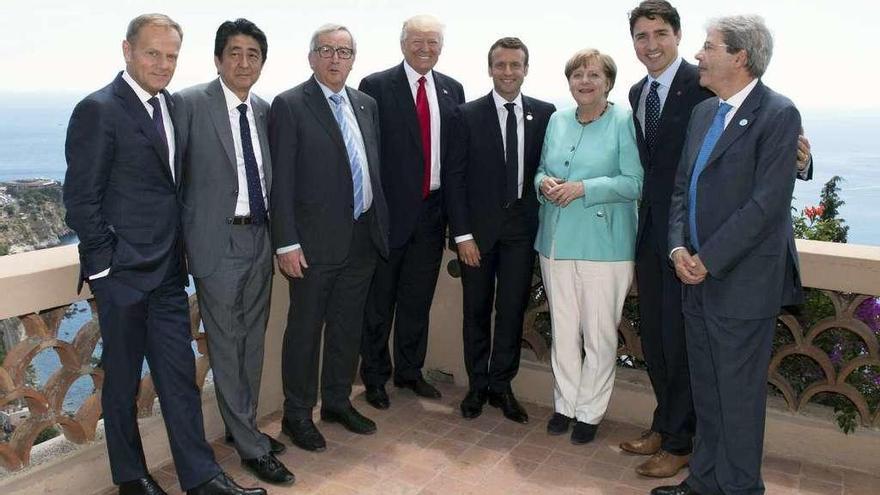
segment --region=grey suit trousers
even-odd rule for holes
[[[250,459],[262,456],[269,452],[269,442],[259,431],[256,424],[256,413],[260,387],[264,352],[264,340],[268,316],[272,274],[272,261],[268,231],[265,225],[233,225],[226,252],[211,275],[195,279],[198,301],[207,339],[219,409],[229,434],[233,437],[237,451],[242,459]]]

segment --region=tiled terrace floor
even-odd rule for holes
[[[444,398],[439,401],[418,399],[411,392],[389,389],[392,405],[388,411],[377,411],[365,403],[361,387],[356,388],[354,406],[378,423],[378,433],[368,436],[355,435],[334,424],[317,424],[329,443],[327,450],[321,453],[310,453],[293,446],[280,432],[280,413],[263,423],[263,430],[288,444],[288,452],[278,457],[297,475],[296,483],[289,487],[265,486],[270,494],[425,494],[459,495],[536,494],[645,495],[658,484],[677,483],[685,477],[684,472],[670,480],[660,481],[635,475],[633,468],[644,458],[622,453],[618,447],[619,441],[639,435],[641,429],[633,425],[605,421],[601,424],[596,441],[585,446],[572,446],[567,436],[551,437],[545,433],[546,419],[553,413],[549,408],[525,403],[531,419],[528,425],[519,425],[504,419],[498,410],[487,406],[482,416],[472,421],[460,418],[457,405],[467,390],[450,386],[440,386]],[[768,456],[763,464],[767,494],[797,494],[880,495],[880,479],[860,473]],[[216,455],[224,470],[244,486],[257,485],[254,478],[241,468],[237,454],[220,440],[214,443]],[[180,494],[173,467],[169,464],[154,474],[159,483],[171,494]]]

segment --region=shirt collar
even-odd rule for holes
[[[335,92],[331,89],[319,81],[318,78],[313,76],[315,81],[324,94],[325,99],[329,99],[333,94],[339,94],[343,99],[346,102],[350,104],[348,96],[345,87],[338,93]]]
[[[758,80],[759,79],[755,78],[741,90],[726,100],[720,100],[721,102],[726,103],[730,105],[734,111],[740,107],[751,92],[757,84]]]
[[[419,78],[423,77],[423,75],[419,73],[414,69],[404,60],[403,64],[406,75],[409,83],[411,87],[417,85]],[[429,70],[424,76],[426,79],[426,85],[433,85],[433,70]]]
[[[230,90],[221,77],[217,79],[219,79],[225,98],[227,109],[230,112],[235,109],[237,110],[237,107],[243,103],[247,104],[249,109],[251,108],[251,96],[249,92],[245,100],[241,101],[237,95]]]
[[[676,74],[682,62],[682,57],[678,56],[656,79],[648,75],[648,85],[651,82],[656,80],[662,86],[666,88],[670,88]]]
[[[122,76],[129,85],[133,90],[138,98],[143,104],[147,105],[149,100],[154,96],[151,95],[138,84],[130,75],[125,69]],[[161,91],[156,95],[158,96],[162,94]]]
[[[492,96],[497,110],[503,108],[506,103],[513,103],[521,110],[523,109],[522,104],[522,95],[520,91],[517,95],[512,102],[510,102],[497,93],[495,89],[492,89]]]

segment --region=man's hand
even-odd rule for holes
[[[302,278],[304,275],[304,269],[309,268],[304,255],[302,249],[295,249],[295,250],[280,254],[277,255],[278,264],[284,274],[293,278]]]
[[[803,135],[798,135],[797,162],[797,167],[798,171],[804,171],[808,165],[811,149],[810,143],[807,138]]]
[[[470,267],[480,267],[480,253],[476,243],[472,238],[461,242],[457,244],[457,249],[459,261]]]
[[[565,207],[576,199],[584,196],[584,187],[582,182],[578,181],[574,182],[566,182],[560,183],[550,189],[546,195],[551,201],[561,207]]]
[[[707,272],[705,267],[697,255],[691,256],[686,249],[678,249],[672,255],[676,273],[683,283],[691,285],[695,285],[700,283],[705,279]]]

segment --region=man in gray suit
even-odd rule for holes
[[[275,97],[270,112],[269,131],[274,177],[271,196],[272,235],[280,269],[291,278],[290,293],[291,303],[282,351],[283,386],[285,398],[282,430],[298,447],[314,451],[325,450],[326,442],[312,421],[312,411],[317,401],[319,357],[323,354],[321,375],[322,421],[337,422],[358,435],[374,433],[377,425],[354,409],[349,399],[357,362],[367,292],[379,256],[388,256],[388,213],[379,174],[379,117],[375,99],[345,84],[355,59],[356,45],[347,27],[328,23],[312,35],[308,59],[314,75],[305,82]]]
[[[764,493],[761,471],[768,370],[776,319],[781,306],[800,303],[802,296],[790,212],[790,206],[796,171],[790,164],[796,160],[801,118],[791,100],[771,90],[760,81],[772,55],[772,37],[760,16],[722,17],[710,23],[706,40],[698,54],[700,84],[719,96],[703,100],[693,109],[678,169],[670,210],[668,243],[677,274],[684,284],[683,305],[688,359],[697,424],[689,477],[679,485],[654,488],[651,495],[678,495],[701,494],[752,495]]]
[[[250,91],[260,75],[267,51],[266,35],[246,18],[220,24],[215,37],[215,65],[220,76],[211,82],[186,89],[174,96],[179,109],[177,124],[183,166],[183,227],[190,272],[194,276],[201,315],[205,326],[219,408],[227,429],[227,439],[234,443],[245,467],[263,481],[278,484],[291,484],[295,477],[274,455],[284,451],[283,444],[259,432],[256,422],[272,274],[272,262],[268,226],[266,196],[271,184],[271,163],[267,132],[268,104]]]

